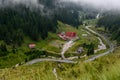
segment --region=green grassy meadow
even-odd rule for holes
[[[63,63],[47,62],[43,62],[28,66],[21,66],[17,68],[13,69],[12,68],[8,68],[1,70],[0,71],[0,79],[3,80],[56,80],[56,78],[54,74],[53,73],[53,69],[56,68],[57,75],[58,75],[60,80],[119,80],[120,78],[120,53],[120,48],[117,48],[115,52],[95,60],[96,61],[94,61],[87,63],[78,62],[77,64],[67,64]],[[57,65],[59,64],[60,66]]]
[[[45,51],[49,52],[47,53],[50,57],[50,55],[53,56],[60,56],[60,53],[62,49],[62,45],[67,41],[65,41],[60,38],[59,38],[57,34],[61,32],[68,32],[66,31],[73,32],[77,32],[77,35],[80,39],[74,42],[76,43],[66,52],[68,56],[69,55],[70,57],[69,53],[73,53],[76,52],[77,49],[82,46],[82,44],[86,43],[87,44],[91,44],[89,43],[94,42],[95,46],[95,50],[96,49],[98,44],[99,44],[99,42],[96,36],[95,36],[91,34],[87,34],[89,33],[85,31],[83,26],[79,26],[78,29],[73,27],[73,26],[68,25],[63,23],[59,21],[58,22],[58,28],[56,32],[56,33],[49,32],[49,33],[48,37],[44,40],[40,39],[40,40],[36,42],[31,40],[30,38],[25,36],[24,38],[24,42],[21,47],[16,47],[16,53],[13,53],[12,50],[12,46],[8,45],[7,44],[8,53],[10,53],[6,56],[0,57],[0,68],[5,68],[12,67],[17,64],[23,62],[25,62],[27,58],[27,61],[29,61],[29,56],[25,55],[26,52],[30,52],[31,50],[31,48],[30,50],[28,46],[31,42],[32,43],[36,44],[36,46],[35,50],[41,51]],[[86,34],[89,36],[84,37],[83,38],[82,34]],[[87,49],[85,49],[85,51],[82,55],[87,53]],[[3,43],[3,41],[0,41],[0,43]],[[38,58],[37,56],[36,58]]]
[[[71,64],[52,62],[42,62],[27,66],[22,65],[16,68],[13,68],[14,65],[20,63],[20,62],[24,62],[26,58],[29,58],[23,53],[31,51],[28,47],[29,42],[30,43],[34,43],[36,44],[36,48],[35,50],[41,51],[46,51],[47,53],[48,54],[52,56],[58,57],[60,56],[61,48],[60,46],[66,42],[58,37],[56,33],[70,31],[77,32],[77,34],[80,39],[76,41],[74,45],[66,52],[66,55],[73,56],[73,55],[69,53],[74,53],[78,47],[82,46],[83,43],[89,44],[92,42],[94,42],[95,46],[95,50],[96,49],[99,42],[96,36],[90,33],[89,35],[88,32],[85,31],[83,26],[79,26],[78,29],[74,28],[71,26],[58,21],[58,31],[55,33],[53,33],[49,32],[49,37],[45,40],[41,40],[37,42],[35,42],[26,37],[25,38],[24,44],[20,47],[17,48],[17,52],[16,53],[12,53],[12,48],[11,46],[7,46],[9,53],[7,56],[1,57],[0,58],[0,68],[4,68],[5,69],[0,69],[0,80],[56,80],[56,78],[54,74],[53,73],[54,68],[56,68],[56,72],[58,76],[58,80],[119,80],[120,78],[120,69],[119,71],[120,65],[120,48],[116,48],[115,52],[100,58],[88,63],[85,63],[81,62],[88,58],[87,56],[85,59],[81,59],[75,60],[79,62],[76,64]],[[81,54],[83,55],[87,53],[87,49],[85,49],[84,53]],[[88,35],[87,37],[83,37],[82,34],[86,34]],[[98,54],[105,51],[101,51],[97,53],[95,54]],[[0,43],[3,43],[1,40]]]

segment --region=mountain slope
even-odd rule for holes
[[[110,13],[105,13],[107,14],[103,15],[103,17],[101,17],[98,21],[97,25],[99,26],[103,26],[107,32],[111,33],[112,38],[110,39],[115,40],[117,40],[118,44],[120,43],[120,22],[119,24],[120,18],[120,14],[118,13],[114,13],[108,12]]]
[[[120,53],[120,48],[116,48],[118,49],[112,54],[101,58],[91,62],[87,63],[70,64],[66,64],[60,63],[59,64],[52,62],[43,62],[29,66],[23,66],[13,69],[6,69],[0,70],[1,74],[0,72],[0,79],[13,80],[17,80],[15,79],[19,80],[23,79],[27,80],[31,79],[34,80],[38,79],[39,80],[55,80],[56,78],[53,72],[54,68],[56,68],[56,72],[59,77],[58,78],[66,80],[73,80],[75,79],[82,80],[86,79],[85,80],[89,79],[90,80],[119,80],[120,76],[119,78],[120,70],[119,71],[120,63],[120,58],[119,58],[120,56],[119,51]]]

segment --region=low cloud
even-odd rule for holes
[[[77,5],[82,5],[83,7],[90,6],[94,8],[97,8],[107,10],[105,9],[110,10],[120,10],[120,0],[53,0],[55,1],[67,3],[70,2],[75,3]],[[42,8],[40,9],[44,8],[44,5],[40,4],[39,0],[0,0],[0,6],[11,6],[12,4],[16,5],[19,4],[23,4],[27,6],[32,6]]]
[[[94,7],[92,8],[97,8],[105,10],[120,10],[120,0],[62,0],[60,1],[67,2],[72,2],[78,5],[89,6]]]
[[[37,1],[39,0],[0,0],[0,6],[5,7],[10,7],[16,5],[21,4],[31,7],[37,7],[38,9],[38,7],[42,9],[44,6]]]

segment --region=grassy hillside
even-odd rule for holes
[[[61,53],[61,47],[60,49],[61,44],[63,44],[67,41],[65,41],[60,38],[59,38],[57,34],[61,32],[70,32],[74,31],[72,32],[77,32],[77,35],[81,38],[75,42],[75,45],[67,51],[68,55],[70,54],[68,53],[74,52],[81,46],[82,46],[83,43],[90,44],[92,42],[94,42],[96,48],[99,43],[99,42],[95,35],[94,37],[92,34],[89,34],[83,29],[83,26],[79,26],[79,28],[77,29],[72,26],[65,24],[59,21],[58,22],[58,28],[56,33],[49,32],[48,35],[48,37],[44,40],[34,41],[29,38],[30,37],[24,36],[24,42],[20,47],[16,46],[17,47],[13,48],[14,46],[7,45],[7,51],[8,49],[7,55],[3,56],[0,56],[0,68],[6,68],[11,67],[19,63],[31,60],[32,59],[41,57],[45,56],[46,57],[46,55],[42,55],[42,56],[40,55],[44,53],[48,55],[47,56],[50,56],[61,57],[60,51]],[[31,42],[32,43],[36,44],[36,46],[35,50],[38,50],[36,51],[38,52],[30,50],[28,46]],[[87,34],[89,35],[87,37],[83,37],[82,34]],[[1,41],[0,40],[0,45],[5,42]],[[84,54],[87,52],[85,51],[83,54]],[[14,51],[15,53],[12,52]],[[38,54],[36,54],[37,52]],[[13,59],[14,57],[14,61]],[[43,52],[44,51],[46,52]]]
[[[76,32],[78,37],[80,38],[80,39],[76,41],[72,48],[68,51],[69,52],[67,53],[76,51],[77,48],[81,46],[82,46],[82,44],[86,43],[87,44],[91,44],[89,43],[94,42],[95,46],[96,49],[99,43],[99,41],[96,36],[92,35],[93,34],[88,34],[88,33],[85,29],[84,31],[84,26],[82,26],[82,25],[78,27],[78,29],[66,24],[64,24],[60,22],[57,23],[59,23],[58,27],[59,26],[58,30],[60,30],[57,32],[64,32],[62,31],[67,32],[71,32],[69,31],[74,32]],[[82,36],[83,34],[87,34],[87,36]]]
[[[87,63],[80,63],[80,62],[77,64],[65,64],[61,63],[47,62],[43,62],[29,66],[23,66],[13,69],[9,69],[11,68],[0,70],[0,79],[3,80],[56,80],[56,78],[54,74],[53,73],[53,69],[56,68],[57,70],[57,74],[60,78],[60,80],[119,80],[120,78],[120,53],[119,55],[120,51],[120,48],[116,48],[118,49],[113,53],[109,55],[102,57],[94,61]],[[58,65],[59,63],[59,67]]]

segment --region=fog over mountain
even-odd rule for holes
[[[62,2],[67,3],[71,2],[77,4],[77,5],[81,5],[85,7],[86,6],[90,6],[94,8],[105,10],[119,10],[120,12],[120,4],[119,6],[120,0],[53,0],[56,2]],[[33,6],[41,9],[44,8],[44,4],[43,6],[41,3],[42,0],[0,0],[0,6],[4,6],[2,7],[6,6],[10,6],[14,4],[14,5],[21,4],[25,4],[27,6]]]
[[[29,6],[33,7],[33,6],[38,8],[42,8],[41,9],[45,7],[37,1],[39,0],[0,0],[0,6],[3,7],[8,7],[20,4],[21,4],[31,7]]]
[[[99,8],[105,10],[119,10],[120,12],[120,0],[62,0],[60,1],[67,2],[72,2],[77,4],[78,5],[88,6],[88,5],[94,8]]]
[[[0,0],[0,5],[4,5],[13,4],[21,4],[19,3],[26,4],[33,4],[37,5],[38,4],[38,0]]]

